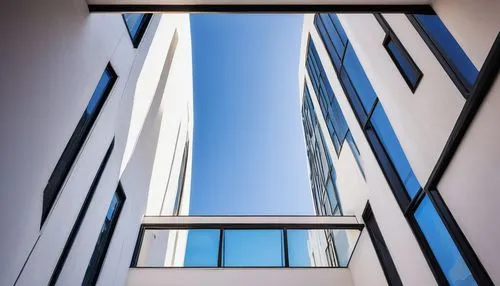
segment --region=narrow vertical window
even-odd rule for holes
[[[114,148],[114,137],[101,163],[88,192],[69,235],[62,252],[53,271],[49,285],[55,285],[62,270],[64,266],[66,260],[71,250],[73,244],[78,234],[80,228],[89,206],[92,200],[108,161]]]
[[[336,175],[334,167],[320,127],[309,91],[305,82],[304,85],[304,93],[302,105],[302,116],[307,148],[307,153],[309,161],[311,190],[313,195],[316,213],[319,215],[342,215],[341,205],[338,199],[338,195],[336,187]]]
[[[478,70],[469,58],[460,45],[446,27],[439,17],[435,14],[407,14],[409,19],[436,57],[450,77],[465,97],[471,92],[478,76]]]
[[[189,141],[187,141],[184,148],[181,166],[178,182],[178,186],[175,200],[173,214],[175,215],[179,215],[182,201],[182,196],[184,188],[185,181],[185,177],[187,168],[189,149]]]
[[[369,203],[368,202],[362,216],[369,235],[381,265],[386,278],[389,285],[403,285],[398,273],[395,265],[391,255],[376,221]]]
[[[69,173],[71,168],[76,160],[78,154],[82,148],[105,102],[108,97],[117,78],[117,76],[112,67],[108,64],[98,83],[86,108],[55,167],[44,190],[43,197],[43,203],[41,225],[44,223]]]
[[[110,204],[92,255],[83,280],[82,285],[95,285],[99,276],[100,271],[104,262],[109,245],[110,245],[114,230],[117,224],[119,217],[121,211],[126,198],[121,184],[119,184]]]
[[[121,15],[124,20],[129,34],[133,44],[134,48],[137,48],[139,45],[150,21],[152,17],[152,14],[130,13],[126,13]]]
[[[421,71],[418,67],[402,44],[397,37],[390,26],[385,19],[381,14],[377,13],[375,17],[380,24],[383,29],[386,33],[386,36],[383,42],[383,45],[411,90],[413,92],[415,91],[423,75]]]

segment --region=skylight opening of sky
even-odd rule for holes
[[[308,175],[308,167],[299,101],[298,74],[303,15],[284,14],[191,14],[191,25],[193,60],[195,124],[194,135],[193,167],[190,215],[227,215],[314,214],[312,198]]]

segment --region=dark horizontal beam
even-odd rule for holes
[[[218,5],[212,4],[197,4],[175,5],[148,4],[146,5],[100,5],[92,4],[88,6],[90,12],[109,13],[139,12],[144,13],[177,13],[181,12],[200,13],[311,13],[324,12],[347,13],[417,13],[430,14],[434,13],[430,5],[362,5],[346,4],[318,5],[312,4],[308,5],[300,4],[290,4],[248,5],[244,4],[236,5],[222,4]]]
[[[149,223],[143,223],[142,226],[145,229],[219,229],[243,229],[247,230],[252,229],[258,230],[275,229],[302,229],[306,230],[313,229],[335,229],[358,230],[362,230],[364,226],[363,224],[348,223],[348,224],[339,223],[325,224],[312,224],[300,223],[296,224],[292,223],[238,223],[202,223],[180,224],[173,223],[167,224]]]

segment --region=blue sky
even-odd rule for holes
[[[302,15],[197,14],[192,14],[191,19],[194,77],[194,99],[195,119],[192,187],[190,213],[194,215],[221,214],[313,214],[313,208],[307,168],[307,159],[303,137],[298,88],[298,67],[302,21]]]

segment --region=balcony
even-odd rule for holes
[[[207,217],[180,216],[176,217],[145,217],[138,238],[126,285],[232,285],[237,283],[243,285],[304,285],[308,284],[321,285],[352,285],[349,262],[363,227],[354,217],[282,216],[259,216]]]

